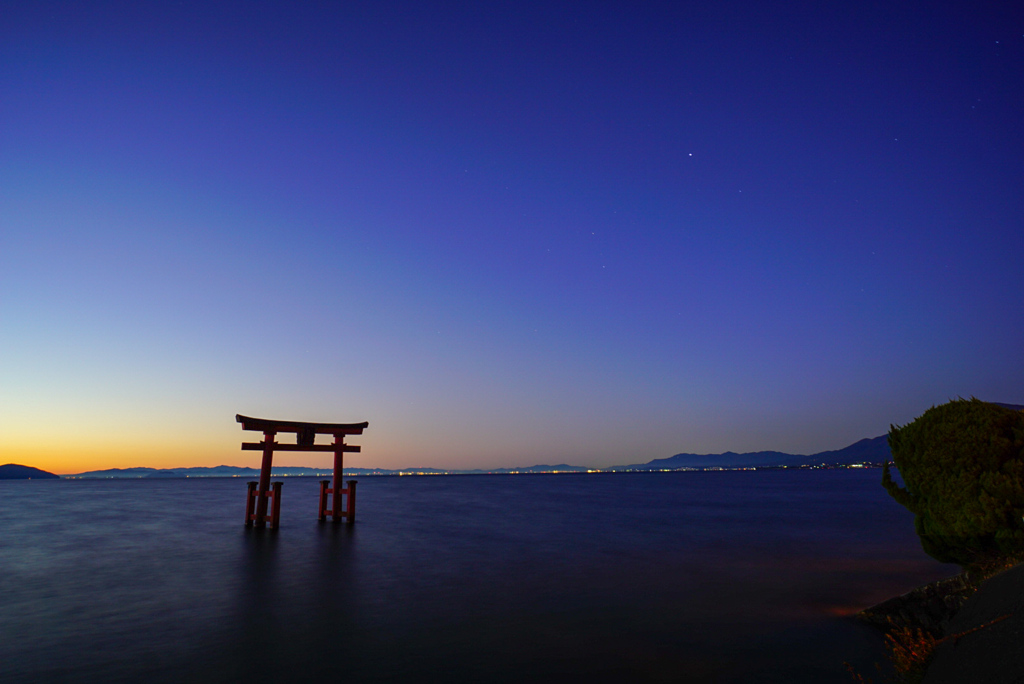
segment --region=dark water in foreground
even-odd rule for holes
[[[912,517],[883,493],[879,470],[839,470],[579,475],[362,478],[355,526],[316,523],[317,479],[285,479],[280,531],[248,531],[242,524],[246,483],[241,480],[0,481],[0,682],[306,682],[329,676],[331,681],[486,682],[851,682],[841,662],[853,661],[870,675],[882,652],[876,635],[847,618],[850,612],[954,571],[925,557],[912,530]]]

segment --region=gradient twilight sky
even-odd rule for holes
[[[957,395],[1024,404],[1024,5],[1005,2],[725,2],[3,2],[0,6],[0,459],[62,472],[125,466],[257,465],[258,454],[241,452],[236,413],[280,419],[371,423],[351,466],[498,467],[562,462],[599,467],[695,452],[778,450],[807,454],[877,435]],[[277,454],[276,464],[326,466],[331,454]]]

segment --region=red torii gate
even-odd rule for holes
[[[273,455],[273,451],[293,451],[334,452],[333,482],[321,481],[318,517],[322,522],[329,514],[335,522],[344,517],[349,523],[354,522],[356,480],[349,480],[347,488],[342,488],[343,453],[348,452],[361,452],[360,446],[344,444],[345,435],[360,435],[369,423],[316,423],[262,419],[236,415],[236,419],[245,431],[263,431],[264,439],[260,443],[242,443],[242,450],[257,450],[263,452],[263,456],[259,482],[250,482],[248,487],[245,522],[246,526],[264,527],[268,521],[272,530],[278,527],[280,512],[281,482],[274,482],[272,491],[270,481]],[[273,440],[278,432],[296,433],[296,444],[279,444]],[[334,444],[315,444],[316,434],[334,435]],[[270,516],[267,512],[269,498],[273,501]],[[346,497],[347,508],[342,509],[342,494]],[[328,495],[331,495],[331,504],[328,508]]]

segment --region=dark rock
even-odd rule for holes
[[[947,626],[946,633],[936,646],[923,680],[924,684],[1010,684],[1024,682],[1024,649],[1020,648],[1024,640],[1024,563],[987,579],[954,616]]]

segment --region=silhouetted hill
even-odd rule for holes
[[[157,469],[145,467],[135,467],[122,469],[117,468],[92,471],[70,476],[76,478],[80,477],[85,478],[141,478],[159,472]]]
[[[15,464],[8,464],[4,465],[0,465],[0,480],[9,479],[61,479],[58,475],[32,467]]]
[[[259,469],[254,468],[220,465],[222,466],[159,469],[146,467],[138,467],[121,469],[117,468],[83,472],[68,477],[87,479],[159,478],[190,477],[258,477]],[[272,472],[276,475],[293,474],[285,471],[306,471],[310,469],[298,468],[274,468]],[[312,470],[308,474],[316,474]]]
[[[819,465],[847,465],[861,463],[879,463],[892,459],[888,444],[887,434],[873,438],[866,438],[839,450],[827,451],[809,455],[797,455],[774,451],[768,451],[744,453],[727,452],[719,454],[696,454],[682,453],[666,458],[653,460],[648,463],[614,467],[610,470],[654,470],[688,468],[726,468]]]
[[[525,473],[562,473],[585,472],[591,469],[586,467],[563,464],[553,465],[542,464],[526,467],[500,468],[488,470],[484,470],[478,469],[474,470],[458,471],[465,474],[502,474]]]
[[[820,463],[837,464],[868,463],[880,463],[891,460],[891,451],[888,444],[888,434],[872,438],[866,438],[852,444],[840,450],[821,452],[807,458],[820,459]]]

